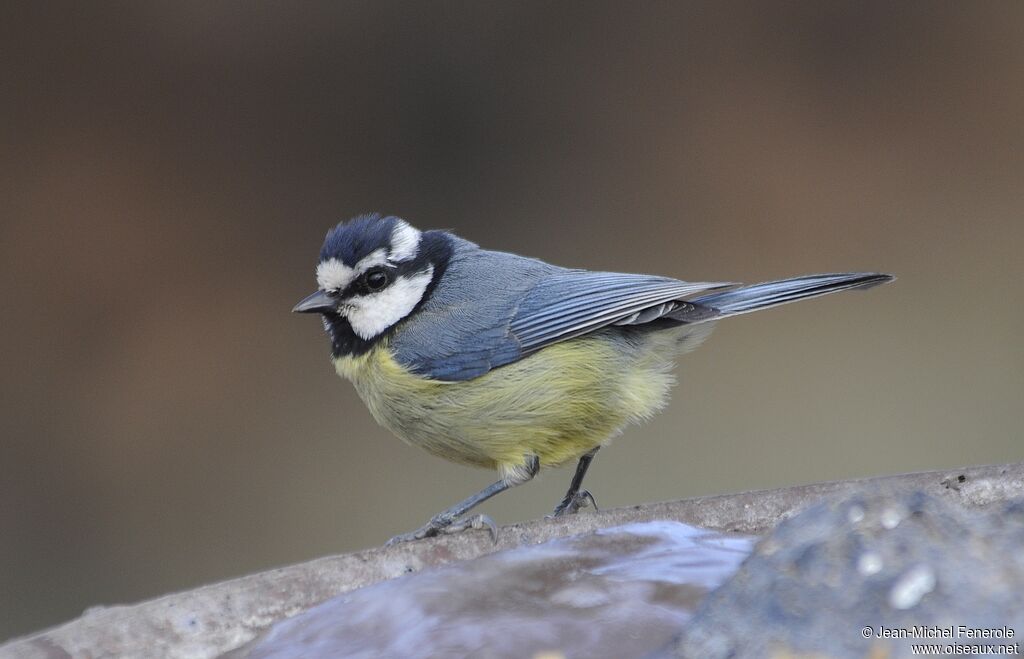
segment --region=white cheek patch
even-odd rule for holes
[[[389,260],[393,262],[402,262],[414,259],[417,253],[421,235],[421,232],[404,221],[399,220],[392,232],[390,240],[391,244]]]
[[[428,266],[425,271],[409,276],[401,276],[385,289],[377,293],[353,297],[347,301],[343,312],[355,333],[365,340],[370,340],[408,315],[422,298],[432,278],[433,266]]]
[[[319,288],[326,291],[337,290],[344,290],[356,276],[354,269],[349,267],[336,258],[333,258],[319,263],[316,269],[316,277]]]

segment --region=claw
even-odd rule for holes
[[[429,525],[412,532],[398,535],[391,538],[385,543],[385,546],[392,546],[403,543],[426,538],[437,534],[439,530],[427,528]]]
[[[560,502],[551,515],[547,516],[550,518],[556,518],[577,513],[581,509],[586,508],[588,504],[594,508],[595,512],[599,510],[594,497],[588,490],[580,490],[570,497],[568,496]]]
[[[498,531],[493,521],[482,515],[466,518],[466,514],[481,503],[510,488],[528,481],[533,478],[539,469],[540,464],[538,456],[526,456],[526,472],[520,475],[524,478],[512,480],[501,479],[434,516],[426,525],[415,531],[391,538],[384,546],[391,546],[401,543],[435,536],[441,533],[457,532],[469,528],[488,528],[492,538],[496,543]]]
[[[470,529],[488,529],[492,541],[496,544],[498,536],[498,527],[490,517],[482,514],[478,514],[471,517],[459,520],[454,520],[440,516],[434,518],[424,526],[412,532],[393,537],[386,542],[384,546],[391,546],[406,542],[437,536],[443,534],[447,535],[461,532]]]
[[[464,519],[450,525],[443,529],[442,533],[447,534],[451,534],[461,532],[470,529],[478,530],[486,528],[489,532],[493,543],[497,544],[498,534],[498,528],[495,522],[489,516],[482,514],[478,514],[468,518]]]

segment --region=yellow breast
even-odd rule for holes
[[[431,380],[412,374],[396,361],[384,342],[362,356],[335,359],[336,372],[351,381],[377,421],[407,442],[455,462],[505,470],[522,465],[526,455],[538,455],[543,466],[562,464],[607,441],[629,423],[649,417],[664,405],[673,378],[669,371],[679,344],[679,334],[668,330],[625,339],[619,332],[604,331],[548,346],[540,352],[471,380],[458,382]]]

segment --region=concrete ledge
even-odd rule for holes
[[[616,509],[555,520],[537,520],[501,528],[498,544],[492,544],[486,532],[473,532],[324,558],[243,577],[132,605],[97,608],[66,624],[0,645],[0,659],[66,657],[213,657],[242,645],[272,624],[347,591],[429,567],[469,559],[507,548],[634,522],[666,519],[718,530],[759,534],[819,499],[887,488],[914,489],[973,508],[1024,496],[1024,462],[797,486],[788,488],[704,497]]]

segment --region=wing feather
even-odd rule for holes
[[[685,299],[698,293],[726,288],[734,284],[719,282],[688,282],[657,276],[572,270],[550,275],[538,282],[523,299],[508,327],[521,346],[524,354],[538,350],[552,343],[582,335],[613,324],[643,324],[671,314],[679,309]]]

